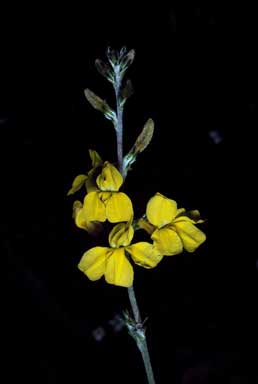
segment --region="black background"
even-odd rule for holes
[[[135,346],[124,329],[116,333],[110,321],[128,307],[127,293],[125,289],[107,285],[103,280],[92,283],[76,268],[83,252],[96,244],[89,236],[75,227],[71,217],[72,198],[67,198],[66,194],[75,175],[86,172],[90,167],[88,148],[96,149],[104,159],[115,161],[115,138],[111,123],[107,121],[86,102],[83,92],[86,86],[113,104],[114,99],[110,85],[94,68],[95,58],[104,59],[106,47],[119,48],[124,45],[137,51],[135,61],[128,73],[135,87],[135,94],[127,103],[124,119],[125,151],[130,148],[149,116],[155,120],[155,134],[151,145],[139,158],[128,177],[126,188],[134,203],[136,212],[142,212],[148,199],[157,191],[177,200],[180,207],[200,210],[207,222],[201,226],[207,235],[207,241],[193,254],[184,254],[165,259],[153,270],[135,269],[135,288],[143,316],[149,316],[147,332],[157,383],[257,383],[257,277],[254,221],[255,137],[257,122],[257,73],[256,42],[257,24],[255,8],[248,7],[191,4],[183,6],[181,2],[172,2],[166,5],[156,4],[141,8],[127,4],[63,5],[59,7],[18,6],[2,11],[1,36],[0,107],[1,116],[1,227],[3,270],[7,278],[3,290],[3,352],[8,384],[19,378],[29,383],[98,382],[126,383],[145,380],[141,361]],[[97,341],[94,333],[100,326],[106,333],[101,341]],[[215,130],[221,140],[217,144],[210,135]]]

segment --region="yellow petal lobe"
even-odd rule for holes
[[[99,193],[95,191],[96,192],[93,191],[86,195],[84,199],[83,209],[87,218],[88,221],[97,221],[104,222],[106,219],[105,205],[104,204],[100,199],[99,197]]]
[[[156,266],[162,259],[163,257],[160,253],[152,244],[145,242],[140,242],[125,248],[130,254],[135,263],[145,268],[152,268]]]
[[[109,235],[109,243],[112,248],[116,248],[128,246],[131,242],[134,235],[134,230],[132,226],[133,225],[129,225],[126,223],[120,223],[116,225],[115,225],[113,229],[111,231]]]
[[[155,196],[150,199],[147,205],[146,213],[147,215],[148,221],[155,226],[159,228],[160,228],[171,222],[174,218],[177,212],[177,203],[173,200],[167,198],[159,193],[156,193]]]
[[[133,215],[133,208],[132,203],[130,199],[125,193],[121,192],[114,192],[107,201],[106,204],[106,216],[108,220],[112,223],[122,222],[124,221],[126,222],[130,220]]]
[[[194,252],[206,239],[206,235],[193,224],[191,222],[187,221],[182,221],[174,223],[175,228],[182,241],[184,248],[189,252]]]
[[[98,176],[96,181],[98,186],[101,191],[118,191],[121,186],[123,182],[123,180],[122,176],[118,170],[113,165],[108,162],[105,162],[100,175]]]
[[[154,245],[159,251],[162,255],[170,256],[178,254],[182,252],[183,250],[183,245],[181,240],[177,233],[174,230],[167,227],[163,227],[165,228],[158,229],[154,231],[151,237],[154,242]]]
[[[110,249],[105,247],[94,247],[83,254],[82,258],[79,263],[78,267],[90,280],[94,281],[100,279],[104,274],[106,270],[106,267],[108,255],[110,251]]]
[[[126,287],[130,287],[133,283],[133,276],[134,274],[133,269],[130,263],[125,255],[123,248],[113,249],[111,254],[108,258],[106,266],[105,277],[107,283],[112,284],[119,286]]]

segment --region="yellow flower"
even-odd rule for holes
[[[155,246],[160,252],[163,255],[175,255],[181,253],[184,249],[189,252],[193,252],[204,242],[206,238],[205,234],[194,225],[195,224],[204,222],[200,218],[198,210],[185,212],[185,208],[177,209],[177,203],[173,200],[167,198],[159,193],[156,193],[156,195],[150,199],[147,205],[146,215],[147,215],[148,222],[142,219],[139,222],[139,226],[144,229],[150,234]]]
[[[76,226],[80,228],[85,230],[92,235],[96,235],[100,233],[102,230],[102,224],[99,222],[93,221],[89,221],[86,214],[82,204],[80,201],[76,200],[73,205],[73,217],[75,221]]]
[[[103,163],[102,159],[101,158],[98,153],[94,150],[89,149],[89,154],[92,161],[92,168],[88,173],[87,175],[81,174],[75,177],[74,181],[73,181],[71,189],[68,191],[67,195],[69,195],[73,194],[79,190],[85,185],[87,192],[89,192],[97,189],[96,183],[94,177],[97,170]]]
[[[105,162],[101,174],[97,177],[96,181],[98,189],[87,194],[84,199],[83,208],[88,221],[98,221],[103,222],[107,220],[113,223],[129,221],[133,214],[133,209],[131,201],[127,195],[119,190],[123,182],[122,174],[109,162]]]
[[[152,268],[156,266],[162,258],[160,254],[152,244],[145,242],[140,242],[130,245],[131,242],[134,235],[134,230],[130,222],[126,223],[120,223],[114,226],[109,235],[109,241],[110,247],[95,247],[85,252],[77,267],[91,280],[94,281],[99,279],[104,275],[107,283],[129,288],[133,283],[134,271],[128,257],[130,255],[135,263],[146,268]]]

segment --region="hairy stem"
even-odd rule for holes
[[[116,129],[117,151],[118,168],[123,177],[124,176],[123,165],[123,107],[121,106],[120,99],[121,79],[119,71],[115,69],[115,82],[114,86],[116,99],[117,121]]]

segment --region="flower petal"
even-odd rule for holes
[[[106,216],[108,220],[112,223],[114,223],[126,221],[126,222],[130,220],[133,215],[133,209],[132,204],[130,199],[125,193],[121,192],[114,192],[111,196],[106,203]]]
[[[94,281],[99,279],[105,274],[108,255],[110,251],[110,249],[106,247],[94,247],[83,254],[82,258],[79,263],[78,267],[90,280]]]
[[[69,195],[73,194],[82,188],[82,187],[85,183],[86,179],[87,181],[88,176],[83,174],[79,174],[81,175],[76,176],[72,184],[72,186],[70,190],[68,191],[67,195]]]
[[[109,257],[107,262],[105,274],[105,278],[108,283],[124,287],[130,287],[133,283],[133,276],[134,274],[133,269],[124,252],[124,248],[120,248],[112,251],[112,253]]]
[[[109,243],[112,248],[118,248],[122,246],[128,246],[131,242],[134,235],[134,230],[131,224],[129,223],[120,223],[116,225],[115,225],[111,231],[109,235]]]
[[[122,176],[118,170],[113,165],[108,162],[105,162],[100,175],[98,176],[96,181],[98,186],[101,191],[118,191],[121,186],[123,182],[123,180]]]
[[[182,252],[183,250],[183,245],[181,240],[177,233],[172,229],[167,227],[163,227],[165,228],[158,229],[154,231],[151,237],[154,242],[154,246],[159,250],[162,255],[166,255],[169,256],[178,254]]]
[[[175,228],[183,243],[184,248],[189,252],[194,252],[198,246],[199,247],[206,239],[206,235],[193,224],[191,222],[187,221],[182,221],[174,223]]]
[[[103,162],[100,156],[95,150],[89,149],[89,153],[92,163],[92,167],[95,168],[103,164]]]
[[[99,192],[95,191],[93,191],[86,195],[84,199],[83,209],[85,212],[85,217],[86,215],[88,221],[97,221],[104,222],[106,219],[105,204],[100,200],[99,196]]]
[[[88,223],[83,209],[83,205],[80,201],[76,200],[73,205],[73,217],[75,221],[76,226],[82,229],[88,230]]]
[[[128,251],[132,257],[135,263],[145,268],[152,268],[156,266],[162,259],[163,257],[157,249],[152,244],[145,242],[138,242],[140,243],[133,244],[130,246],[126,247],[126,251]]]
[[[167,198],[159,193],[156,193],[155,196],[150,199],[147,205],[147,209],[146,212],[148,220],[150,223],[159,228],[163,227],[165,225],[170,223],[174,218],[177,212],[177,203],[173,200]]]
[[[103,229],[103,224],[97,221],[89,221],[87,220],[87,216],[85,213],[85,211],[81,202],[77,200],[77,201],[74,202],[73,207],[73,215],[72,215],[75,221],[76,226],[80,228],[85,230],[92,235],[98,235]]]

